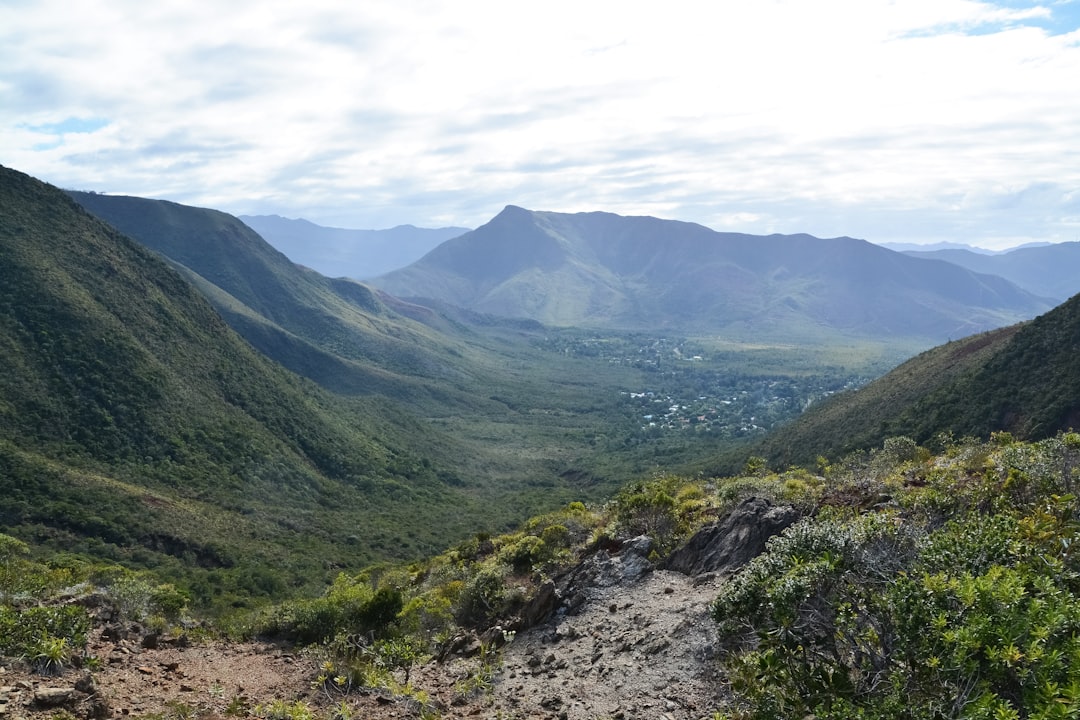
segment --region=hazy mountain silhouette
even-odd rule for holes
[[[425,297],[492,314],[533,319],[551,325],[632,328],[680,328],[744,336],[811,337],[820,333],[842,332],[870,337],[903,336],[945,340],[1012,323],[1047,310],[1052,304],[998,277],[976,273],[945,262],[928,262],[849,237],[822,239],[803,234],[759,236],[716,232],[697,224],[645,217],[626,217],[600,212],[572,214],[537,212],[510,205],[486,225],[444,243],[408,267],[371,280],[373,284],[399,297]]]
[[[274,215],[239,216],[240,220],[256,231],[268,242],[296,263],[310,268],[329,277],[371,278],[407,266],[444,241],[467,232],[468,228],[449,227],[433,229],[404,225],[382,230],[346,229],[321,226],[303,219],[289,219]]]
[[[915,257],[944,260],[976,272],[998,275],[1037,295],[1048,297],[1060,302],[1080,292],[1080,241],[1067,243],[1025,246],[1001,254],[987,255],[956,249],[929,251],[910,251],[906,253]]]

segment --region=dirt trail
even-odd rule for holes
[[[715,670],[716,629],[708,611],[722,581],[712,572],[695,577],[654,567],[646,558],[650,548],[647,537],[626,542],[618,553],[596,552],[562,579],[560,608],[545,622],[516,634],[508,644],[483,656],[455,655],[443,662],[433,661],[412,670],[412,686],[428,694],[428,717],[577,720],[698,720],[711,718],[726,690]],[[274,702],[303,703],[324,718],[346,717],[341,711],[343,701],[351,718],[418,718],[423,708],[415,701],[380,691],[340,693],[311,686],[321,663],[315,655],[263,643],[188,643],[125,630],[114,624],[95,628],[89,652],[100,661],[93,673],[74,669],[56,677],[41,677],[18,663],[0,664],[0,720],[52,720],[60,709],[80,718],[130,718],[154,716],[163,720],[250,716]]]
[[[481,659],[456,657],[444,663],[432,662],[413,670],[413,684],[427,691],[442,718],[563,718],[567,720],[654,718],[693,720],[710,717],[722,688],[713,674],[714,629],[707,607],[716,594],[716,580],[710,577],[691,579],[679,573],[656,570],[631,584],[589,589],[589,596],[572,616],[560,612],[547,623],[521,633],[487,660],[496,669],[490,680],[462,702],[461,685],[477,672]],[[0,666],[0,720],[45,720],[63,708],[79,717],[211,716],[244,715],[275,700],[303,703],[330,713],[342,701],[310,687],[318,670],[316,658],[260,643],[143,647],[140,639],[105,639],[99,629],[90,649],[101,661],[90,685],[82,671],[71,670],[57,677],[43,677],[13,663]],[[417,704],[375,693],[352,693],[345,698],[355,718],[407,718],[420,716]],[[69,693],[50,696],[51,689]]]

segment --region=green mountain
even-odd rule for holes
[[[764,337],[803,340],[849,334],[865,337],[922,337],[939,341],[1013,323],[1048,309],[1050,304],[997,277],[976,274],[950,264],[922,262],[863,241],[847,238],[820,239],[805,235],[756,236],[715,232],[697,224],[599,213],[566,214],[530,211],[510,206],[483,227],[446,242],[409,267],[372,280],[375,285],[399,297],[427,297],[494,314],[530,318],[547,324],[594,327],[690,329],[747,339]]]
[[[454,473],[453,459],[469,455],[447,435],[379,398],[337,399],[267,359],[231,330],[198,290],[157,256],[87,213],[60,191],[16,171],[0,168],[0,268],[0,364],[0,525],[3,531],[39,543],[157,569],[181,578],[204,602],[232,594],[249,598],[323,581],[335,567],[355,567],[388,557],[416,557],[500,514]]]
[[[598,496],[622,483],[626,473],[647,472],[655,465],[647,452],[610,454],[594,439],[633,434],[637,425],[618,393],[643,384],[642,370],[551,351],[546,330],[540,325],[473,313],[449,312],[406,302],[349,279],[330,279],[294,264],[240,221],[224,213],[164,201],[83,193],[70,193],[87,210],[168,259],[198,287],[236,331],[267,356],[338,394],[387,399],[396,412],[416,417],[454,439],[455,448],[438,466],[468,481],[473,493],[489,503],[491,527],[584,494]]]
[[[346,277],[362,279],[378,276],[409,265],[446,240],[468,232],[468,228],[451,227],[437,228],[418,228],[409,224],[383,230],[349,229],[322,226],[303,219],[289,219],[274,215],[242,216],[237,217],[292,261],[330,277]]]
[[[460,345],[448,342],[446,336],[392,309],[403,305],[390,299],[390,306],[370,287],[345,279],[331,279],[297,266],[233,216],[218,211],[141,198],[74,192],[70,195],[87,210],[184,269],[226,319],[252,345],[295,372],[311,378],[335,392],[350,394],[380,394],[395,398],[412,398],[430,392],[421,379],[460,380],[466,364],[447,362],[465,351]]]
[[[877,447],[888,437],[905,435],[922,444],[940,434],[986,438],[993,432],[1006,431],[1021,439],[1038,440],[1080,426],[1080,365],[1075,361],[1080,348],[1080,295],[1031,321],[952,342],[926,351],[861,389],[839,395],[804,414],[790,425],[764,441],[761,454],[778,464],[812,462],[816,454],[837,457],[853,450]]]

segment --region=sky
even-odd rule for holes
[[[228,0],[0,0],[0,163],[64,188],[159,198],[241,214],[277,214],[337,227],[380,229],[402,224],[477,227],[509,205],[560,212],[600,211],[692,221],[723,231],[851,236],[878,242],[962,242],[996,249],[1028,242],[1080,241],[1080,0],[976,2],[972,0],[572,0]]]

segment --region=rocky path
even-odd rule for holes
[[[457,657],[443,663],[433,662],[414,670],[414,683],[428,692],[443,718],[559,718],[581,720],[597,718],[691,720],[710,718],[721,689],[712,672],[713,624],[708,615],[708,604],[717,594],[714,577],[693,579],[679,573],[658,570],[603,588],[590,587],[575,614],[559,613],[547,623],[516,635],[511,642],[484,659]],[[275,700],[303,703],[330,713],[342,698],[329,698],[311,689],[311,680],[317,673],[316,659],[265,644],[221,644],[144,648],[139,641],[97,639],[94,648],[103,666],[91,675],[74,670],[57,677],[42,677],[10,664],[0,674],[0,720],[45,720],[63,709],[80,718],[177,717],[244,715]],[[417,705],[376,694],[352,694],[345,700],[357,718],[418,718]],[[493,670],[490,680],[463,699],[462,685],[475,676],[482,661]]]
[[[717,673],[715,624],[708,611],[725,574],[759,552],[768,537],[794,521],[794,513],[752,500],[687,544],[694,553],[675,558],[688,572],[656,569],[648,559],[651,547],[647,537],[626,541],[615,552],[597,551],[559,581],[555,612],[537,625],[517,633],[509,643],[481,654],[460,653],[413,669],[411,683],[429,696],[426,718],[497,718],[501,720],[708,720],[722,704],[727,688]],[[335,695],[312,687],[320,659],[269,644],[190,644],[163,640],[106,626],[97,630],[90,649],[100,662],[95,671],[71,670],[57,677],[41,677],[19,663],[0,659],[0,720],[53,720],[57,717],[98,718],[152,718],[156,720],[220,720],[224,717],[269,716],[265,709],[271,702],[301,703],[322,718],[421,718],[419,703],[379,691]]]
[[[513,716],[584,720],[593,718],[695,720],[712,716],[720,691],[712,660],[716,640],[715,625],[708,614],[708,605],[716,596],[714,576],[697,582],[679,573],[656,570],[630,586],[615,586],[591,599],[575,616],[566,615],[515,640],[504,649],[504,667],[495,687],[493,705]]]

